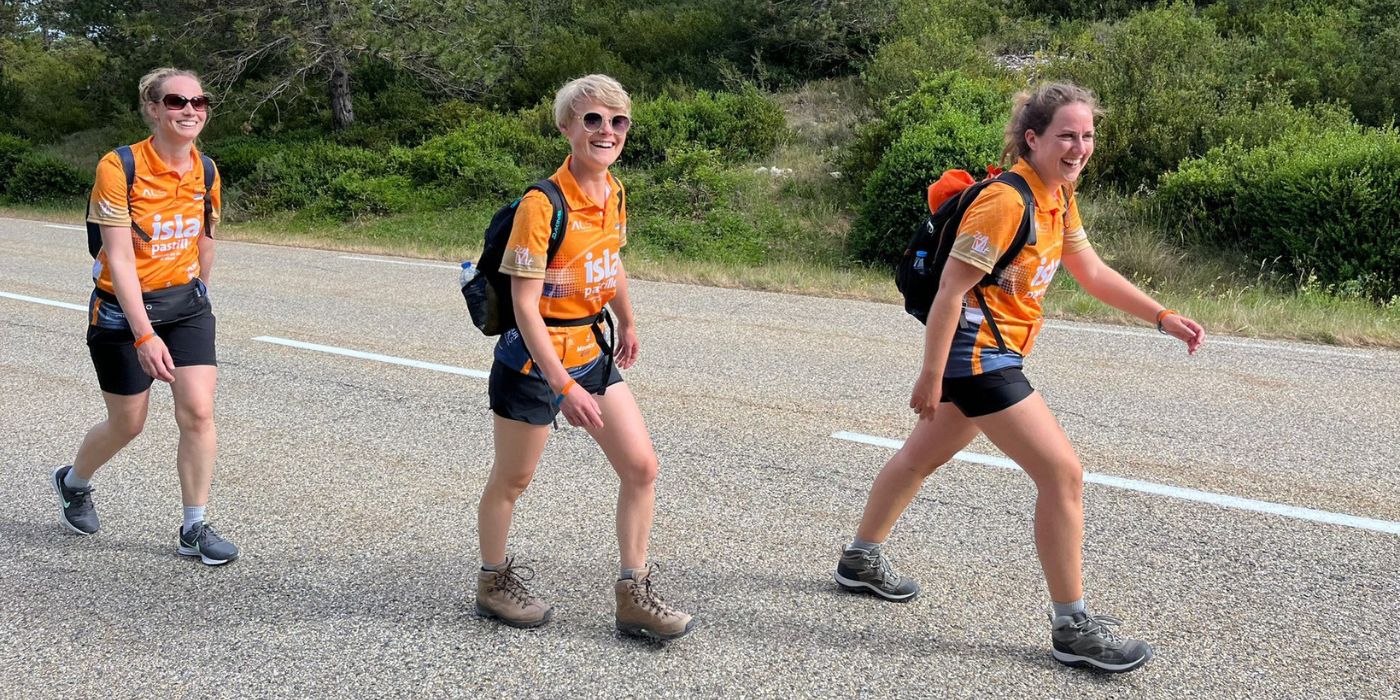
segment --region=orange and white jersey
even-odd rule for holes
[[[966,377],[1009,367],[1020,367],[1022,359],[1028,355],[1043,324],[1042,300],[1060,266],[1062,254],[1090,247],[1074,196],[1059,190],[1049,190],[1032,167],[1023,160],[1010,169],[1024,178],[1035,196],[1035,243],[1026,245],[996,280],[996,284],[970,290],[964,301],[963,317],[956,332],[945,373],[946,377]],[[1011,185],[997,183],[987,186],[969,206],[960,224],[949,256],[991,274],[997,262],[1011,245],[1026,211],[1024,200]],[[974,292],[980,289],[993,323],[989,323]],[[1005,347],[999,345],[991,327],[994,322]]]
[[[131,230],[137,276],[143,293],[188,283],[200,274],[198,248],[200,236],[219,221],[221,206],[221,183],[216,171],[209,193],[212,203],[211,221],[205,221],[205,191],[204,174],[199,152],[191,146],[191,168],[182,176],[162,161],[149,138],[131,146],[135,164],[135,175],[129,198],[125,175],[116,152],[107,154],[99,163],[90,201],[88,221],[99,225],[128,229],[139,228],[145,237]],[[99,252],[93,268],[93,276],[98,289],[114,294],[106,249]]]
[[[607,194],[603,203],[596,202],[583,192],[569,169],[572,156],[549,178],[559,187],[568,208],[568,228],[552,261],[547,262],[553,210],[546,194],[535,189],[528,192],[518,205],[500,270],[507,275],[544,280],[539,309],[545,319],[573,320],[597,316],[617,292],[617,276],[622,268],[620,251],[627,241],[627,220],[621,184],[609,173]],[[602,355],[591,326],[548,326],[556,353],[566,369],[584,369]],[[497,358],[513,368],[528,373],[532,363],[517,329],[504,334],[497,350]]]

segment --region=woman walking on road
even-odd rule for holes
[[[1051,619],[1052,655],[1061,663],[1116,672],[1135,670],[1152,657],[1149,644],[1117,635],[1119,620],[1087,611],[1082,586],[1082,466],[1069,440],[1039,393],[1033,390],[1021,368],[1042,325],[1041,301],[1061,261],[1086,292],[1109,305],[1157,326],[1158,330],[1183,341],[1191,354],[1201,347],[1206,334],[1198,323],[1162,306],[1110,268],[1095,253],[1086,236],[1072,188],[1094,150],[1095,99],[1087,90],[1068,84],[1048,84],[1018,96],[1006,133],[1003,160],[1015,161],[1010,171],[1024,179],[1034,196],[1035,237],[997,277],[984,283],[1012,242],[1027,210],[1025,201],[1012,185],[1000,182],[989,185],[973,200],[961,221],[928,316],[923,363],[908,404],[919,418],[911,436],[883,468],[874,484],[853,542],[843,552],[834,575],[840,586],[895,601],[910,600],[920,591],[917,582],[896,573],[882,547],[893,527],[929,475],[982,433],[1026,471],[1036,484],[1035,541],[1054,609]]]
[[[215,254],[213,231],[220,213],[220,182],[213,164],[194,145],[209,116],[209,100],[194,72],[165,67],[146,74],[139,83],[139,110],[153,133],[148,139],[110,152],[99,163],[89,205],[88,223],[100,228],[100,250],[96,250],[86,339],[108,415],[88,432],[71,464],[56,469],[50,483],[59,501],[61,521],[77,534],[90,535],[99,530],[91,482],[97,470],[140,434],[146,424],[150,386],[156,378],[171,385],[179,434],[176,463],[183,505],[183,522],[177,533],[177,552],[214,566],[236,560],[240,550],[221,536],[205,521],[216,449],[213,409],[216,381],[215,322],[207,292]]]
[[[519,202],[501,270],[510,276],[517,329],[505,332],[498,343],[489,380],[490,405],[493,411],[495,460],[479,506],[478,521],[482,561],[476,601],[478,613],[517,627],[537,627],[548,622],[554,609],[533,596],[525,585],[534,573],[507,555],[507,538],[515,502],[531,482],[554,421],[561,411],[570,424],[586,429],[602,449],[620,478],[616,527],[622,567],[613,587],[618,630],[659,639],[676,639],[692,630],[692,617],[667,605],[657,593],[655,570],[647,568],[647,546],[653,518],[657,458],[635,398],[617,370],[630,368],[639,357],[639,342],[624,269],[619,254],[627,239],[624,187],[608,172],[624,147],[630,123],[630,97],[612,77],[591,74],[568,83],[555,95],[555,124],[571,145],[571,154],[548,180],[562,197],[569,225],[556,253],[548,254],[554,210],[547,193],[533,188]],[[616,348],[607,346],[600,325],[608,321],[605,305],[617,315]]]

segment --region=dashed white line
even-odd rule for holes
[[[342,255],[338,258],[349,260],[372,262],[402,265],[449,269],[460,269],[460,266],[441,263],[415,262],[395,260],[380,258]]]
[[[1400,535],[1400,522],[1389,521],[1250,499],[1145,481],[1092,473],[1085,471],[1084,482],[1235,509],[1275,515],[1302,520],[1350,527]],[[839,431],[830,436],[837,439],[897,449],[903,446],[903,441],[844,431]],[[959,451],[954,460],[1016,470],[1020,469],[1015,462],[1007,458]]]
[[[489,373],[483,371],[427,362],[337,347],[267,336],[260,336],[252,339],[255,340],[300,349],[309,350],[384,363],[483,379],[489,378]]]
[[[88,306],[52,300],[4,292],[0,292],[0,297],[33,303],[74,310],[81,311],[88,311]]]

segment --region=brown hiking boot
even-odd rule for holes
[[[676,639],[690,632],[694,625],[693,616],[669,607],[654,590],[652,576],[657,567],[653,565],[646,571],[635,574],[636,578],[618,580],[615,585],[616,609],[616,626],[619,631],[629,634],[649,637],[660,640]]]
[[[478,575],[476,611],[479,616],[496,619],[510,626],[521,628],[532,628],[542,626],[550,620],[553,609],[532,596],[524,583],[534,578],[534,570],[525,566],[515,566],[512,558],[508,558],[503,567],[498,571],[481,570]]]

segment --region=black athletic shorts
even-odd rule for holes
[[[1031,394],[1034,390],[1020,368],[1012,367],[962,378],[944,378],[942,389],[942,402],[951,402],[969,418],[993,414],[1017,404]]]
[[[561,409],[554,402],[555,394],[543,376],[536,370],[529,373],[522,373],[497,360],[493,364],[489,377],[489,399],[491,411],[502,417],[535,425],[549,425],[555,418]],[[601,359],[594,363],[583,376],[575,377],[577,384],[593,395],[602,395],[608,387],[623,381],[615,363]]]
[[[185,285],[143,294],[143,298],[156,335],[165,343],[176,367],[204,365],[217,366],[215,347],[215,320],[204,284],[197,279]],[[96,289],[90,299],[87,343],[102,391],[120,395],[136,395],[148,390],[154,380],[141,369],[134,344],[134,335],[120,306],[115,297]]]

